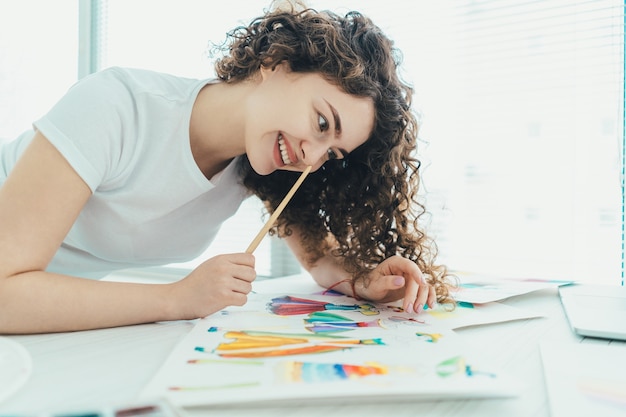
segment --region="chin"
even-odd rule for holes
[[[257,164],[250,160],[250,164],[252,168],[258,175],[265,176],[270,174],[276,171],[276,167],[269,167],[265,165],[261,165]]]
[[[302,170],[295,167],[286,165],[286,166],[281,167],[277,169],[277,170],[293,172],[302,172]]]

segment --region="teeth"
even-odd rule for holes
[[[292,162],[289,157],[287,150],[287,148],[285,144],[284,139],[282,135],[279,135],[278,141],[279,145],[279,148],[283,162],[287,165],[291,164]]]

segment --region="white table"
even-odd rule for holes
[[[193,326],[195,322],[168,322],[83,332],[17,336],[10,337],[25,347],[33,359],[33,374],[21,390],[0,405],[0,415],[33,415],[44,412],[80,409],[91,410],[101,406],[132,403],[175,345]],[[186,411],[185,415],[228,416],[282,417],[375,415],[404,416],[506,416],[541,417],[550,415],[539,349],[539,343],[548,341],[568,344],[585,343],[622,343],[576,337],[569,329],[555,289],[545,289],[505,300],[503,304],[532,309],[545,317],[465,328],[457,331],[473,346],[483,351],[505,372],[518,378],[525,383],[523,390],[516,398],[418,402],[317,405],[303,404],[287,407],[224,408]],[[308,283],[309,277],[289,277],[287,281],[297,284],[296,278]],[[254,285],[273,285],[264,280]]]

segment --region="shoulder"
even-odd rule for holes
[[[142,69],[121,67],[109,67],[87,76],[77,82],[71,89],[84,90],[102,95],[117,96],[121,93],[126,93],[134,96],[145,94],[176,98],[181,97],[187,97],[200,87],[209,81],[178,76],[171,74]]]
[[[119,67],[110,67],[93,75],[97,82],[101,82],[110,85],[114,84],[123,87],[133,94],[147,94],[173,98],[182,97],[188,97],[202,85],[207,84],[207,80],[184,77],[166,73],[143,69]]]

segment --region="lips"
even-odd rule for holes
[[[280,155],[280,157],[282,161],[285,165],[289,165],[293,163],[292,158],[290,155],[292,155],[291,150],[288,143],[285,139],[281,133],[279,133],[278,138],[278,147]]]

